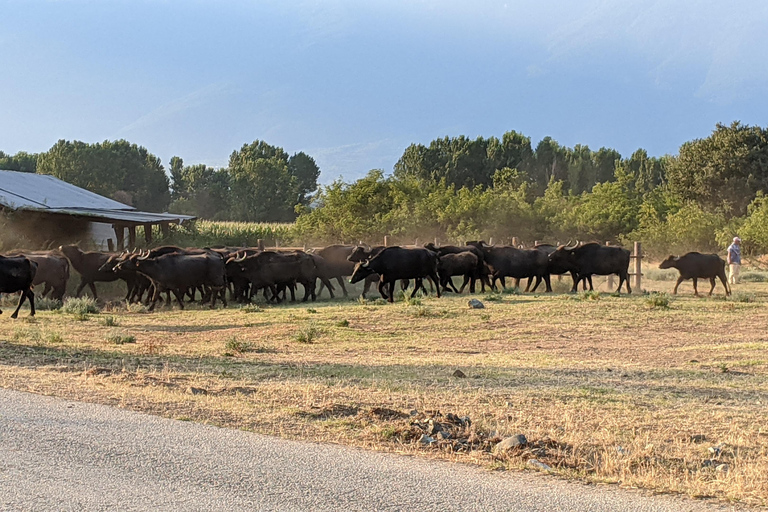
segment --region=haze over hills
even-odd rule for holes
[[[60,139],[96,142],[123,138],[146,147],[167,165],[172,156],[181,155],[186,162],[225,167],[231,152],[256,139],[314,157],[322,172],[320,182],[327,183],[340,176],[352,181],[374,167],[390,171],[407,146],[445,136],[490,137],[515,129],[537,141],[548,135],[566,147],[578,144],[616,149],[625,157],[642,146],[652,157],[675,153],[683,142],[708,136],[718,122],[764,125],[768,114],[768,72],[759,49],[767,45],[768,5],[758,1],[673,3],[641,1],[607,2],[595,1],[574,3],[502,2],[322,2],[140,3],[123,1],[96,4],[77,1],[50,3],[0,2],[4,31],[0,38],[0,63],[14,78],[0,81],[0,150],[44,152]]]

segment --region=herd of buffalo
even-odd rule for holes
[[[400,281],[403,291],[414,281],[412,296],[420,289],[427,293],[423,280],[427,280],[438,296],[447,291],[462,293],[467,285],[473,294],[478,282],[483,292],[487,286],[495,290],[497,280],[505,287],[505,278],[528,279],[527,291],[535,291],[543,280],[547,292],[551,292],[550,275],[570,274],[573,281],[572,291],[576,291],[578,284],[592,288],[592,275],[619,275],[619,293],[623,284],[631,294],[628,271],[631,253],[623,248],[590,243],[559,246],[539,244],[530,249],[486,244],[482,241],[471,241],[462,246],[436,246],[430,243],[422,247],[332,245],[321,249],[299,250],[267,250],[238,247],[202,248],[159,247],[151,250],[118,253],[86,252],[74,245],[66,245],[52,251],[21,251],[0,256],[0,293],[22,292],[18,306],[11,317],[16,318],[25,298],[30,300],[31,315],[35,315],[33,286],[45,285],[41,295],[63,300],[72,267],[81,277],[76,296],[87,286],[97,298],[95,282],[124,281],[127,287],[126,300],[130,302],[144,301],[152,311],[164,292],[170,306],[172,292],[182,309],[185,299],[194,300],[199,291],[201,303],[209,303],[213,308],[219,299],[226,307],[228,291],[232,301],[248,302],[260,291],[267,300],[279,302],[286,299],[287,292],[295,300],[296,285],[301,284],[304,290],[303,300],[315,300],[325,287],[333,298],[335,289],[331,281],[335,279],[346,297],[345,277],[352,283],[364,281],[363,298],[375,282],[381,296],[390,302],[394,301],[396,283]],[[718,255],[692,252],[680,257],[669,256],[659,268],[676,268],[681,272],[673,293],[683,279],[693,279],[695,291],[697,278],[710,279],[713,291],[716,277],[720,279],[729,295],[724,262]],[[456,275],[464,278],[458,290],[451,279]]]

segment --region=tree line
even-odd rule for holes
[[[337,180],[327,186],[316,186],[320,171],[312,157],[301,152],[290,156],[282,149],[257,140],[231,153],[227,168],[217,169],[202,165],[186,166],[180,157],[171,158],[167,174],[160,160],[142,148],[123,140],[96,144],[60,141],[46,153],[6,155],[0,151],[0,168],[52,174],[77,185],[128,202],[141,209],[192,214],[206,219],[266,222],[296,222],[291,234],[295,241],[318,243],[380,239],[386,234],[399,241],[434,239],[449,242],[486,238],[558,241],[574,239],[627,243],[638,239],[659,256],[688,250],[721,251],[738,232],[748,252],[768,252],[768,130],[735,122],[728,125],[718,124],[708,137],[683,143],[677,155],[651,157],[641,148],[625,158],[610,147],[593,150],[584,144],[566,148],[548,136],[533,146],[530,138],[512,130],[499,138],[446,137],[407,147],[389,175],[377,168],[355,182]]]

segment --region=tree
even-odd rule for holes
[[[282,148],[271,146],[264,142],[258,140],[231,154],[228,171],[230,176],[231,204],[231,213],[234,220],[261,222],[289,222],[295,219],[295,207],[298,203],[297,190],[297,178],[291,175],[288,166],[288,156]]]
[[[220,170],[201,164],[190,166],[184,166],[181,158],[173,157],[170,162],[173,193],[174,201],[168,209],[173,212],[187,214],[207,219],[219,220],[228,218],[230,205],[229,174],[226,169]]]
[[[121,140],[90,144],[84,142],[59,140],[49,151],[40,155],[38,159],[37,172],[41,174],[50,174],[75,185],[105,196],[114,197],[117,192],[122,191],[121,197],[129,197],[132,205],[141,210],[162,211],[166,209],[170,200],[169,181],[159,158],[148,152],[146,148]]]
[[[37,160],[39,155],[34,153],[32,154],[21,151],[12,156],[1,151],[0,152],[0,170],[8,170],[24,172],[35,173],[37,166]]]
[[[678,157],[672,160],[666,173],[670,188],[683,198],[697,201],[701,206],[709,211],[723,211],[729,216],[746,214],[747,207],[755,197],[757,190],[768,190],[768,131],[759,127],[750,127],[737,121],[728,126],[719,123],[709,137],[688,142],[681,146]]]
[[[295,180],[296,188],[295,192],[296,196],[296,204],[305,205],[309,204],[311,193],[315,192],[318,186],[317,181],[320,174],[320,170],[313,158],[303,152],[299,152],[291,156],[288,160],[288,171]]]

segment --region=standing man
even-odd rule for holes
[[[741,251],[740,246],[741,240],[738,236],[733,238],[733,243],[728,248],[727,262],[730,268],[729,279],[729,284],[737,284],[739,280],[741,261]]]

